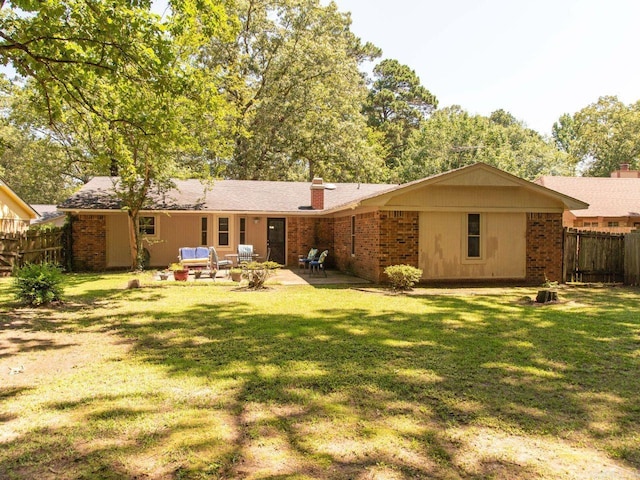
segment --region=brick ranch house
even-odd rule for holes
[[[608,231],[618,233],[628,233],[636,229],[640,229],[640,171],[629,169],[629,164],[622,164],[620,169],[612,172],[610,177],[587,177],[543,176],[535,181],[539,184],[570,196],[578,196],[589,204],[589,209],[573,210],[564,211],[563,222],[565,227],[571,227],[583,230]]]
[[[329,250],[329,266],[376,282],[383,281],[383,268],[396,264],[409,264],[423,269],[423,281],[512,281],[533,283],[562,279],[563,211],[589,207],[584,202],[522,179],[485,164],[480,163],[401,185],[340,183],[330,185],[316,178],[312,183],[222,180],[207,186],[196,180],[176,181],[176,188],[166,194],[155,196],[141,216],[140,228],[144,233],[152,267],[165,267],[176,260],[179,247],[189,246],[215,246],[220,256],[236,252],[238,244],[252,244],[258,253],[264,255],[269,247],[272,260],[291,267],[296,266],[299,254],[306,254],[312,246]],[[114,178],[97,176],[58,208],[71,216],[75,268],[82,270],[124,269],[130,265],[128,220],[113,194]]]

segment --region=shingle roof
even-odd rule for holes
[[[589,209],[572,211],[578,217],[615,217],[640,216],[640,178],[571,177],[553,176],[545,176],[535,181],[544,186],[570,196],[581,199],[589,204]]]
[[[56,205],[50,204],[31,204],[31,206],[39,215],[39,217],[31,221],[32,224],[35,224],[49,221],[56,218],[62,217],[65,215],[64,212],[58,211]]]
[[[216,180],[209,186],[198,180],[175,180],[175,188],[164,194],[153,193],[147,210],[161,210],[186,211],[191,210],[241,212],[266,212],[289,213],[311,211],[310,182],[288,182],[233,180]],[[95,177],[79,191],[61,204],[59,208],[66,210],[115,210],[121,208],[120,203],[113,194],[115,177]],[[371,195],[392,189],[398,186],[385,184],[336,183],[334,189],[325,189],[324,211],[354,202]]]

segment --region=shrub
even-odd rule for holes
[[[252,262],[245,265],[243,271],[243,277],[248,280],[248,288],[257,289],[263,288],[264,284],[268,278],[274,272],[272,271],[281,267],[277,262],[267,261],[269,262]]]
[[[61,284],[63,279],[59,266],[51,263],[43,264],[27,264],[16,272],[14,279],[14,286],[18,299],[33,306],[37,306],[60,300],[63,292]]]
[[[388,278],[394,290],[410,290],[421,278],[423,271],[415,267],[408,265],[393,265],[385,268],[384,272]]]

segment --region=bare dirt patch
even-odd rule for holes
[[[89,364],[126,354],[130,345],[121,338],[105,332],[73,332],[57,328],[62,322],[58,319],[50,317],[51,311],[46,312],[35,309],[23,309],[16,315],[0,318],[0,384],[4,387],[18,387],[35,386],[54,377]],[[48,324],[44,329],[43,322]]]

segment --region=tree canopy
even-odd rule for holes
[[[207,54],[209,69],[223,68],[227,73],[225,90],[237,113],[235,146],[232,157],[225,163],[227,177],[242,179],[302,180],[318,175],[338,180],[356,179],[369,182],[379,177],[381,163],[371,145],[361,109],[367,91],[358,67],[361,61],[375,57],[380,51],[369,44],[363,44],[351,33],[349,16],[339,12],[333,2],[324,7],[319,0],[240,0],[230,9],[240,24],[237,34],[230,42],[212,41]]]
[[[408,67],[393,59],[385,59],[375,66],[373,70],[373,79],[364,108],[368,121],[368,125],[381,133],[384,144],[386,165],[391,168],[396,167],[406,148],[412,132],[420,128],[421,124],[438,105],[437,98],[423,86],[415,72]]]
[[[501,110],[495,112],[489,117],[470,114],[458,106],[454,106],[435,111],[430,118],[422,123],[421,128],[412,135],[407,151],[402,160],[398,173],[401,181],[409,181],[479,162],[486,163],[526,179],[532,180],[543,174],[569,174],[573,171],[571,165],[567,163],[566,155],[556,149],[555,145],[518,121],[510,114]]]
[[[558,147],[569,155],[574,163],[580,163],[586,175],[595,176],[609,176],[611,172],[618,169],[621,164],[629,164],[633,168],[638,168],[640,156],[640,101],[626,106],[614,96],[605,96],[572,115],[565,114],[553,125],[553,136]]]

